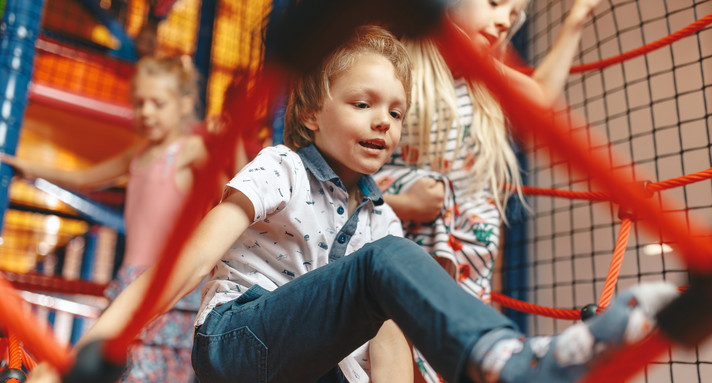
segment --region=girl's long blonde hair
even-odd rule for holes
[[[410,137],[417,137],[417,142],[407,143],[418,149],[420,154],[417,165],[422,168],[426,163],[433,164],[440,158],[444,158],[449,129],[457,128],[457,141],[453,157],[448,159],[451,163],[458,158],[466,130],[458,117],[457,97],[455,93],[454,78],[434,42],[428,38],[405,42],[413,64],[413,90],[410,120],[414,118],[417,124],[408,123],[406,128]],[[469,193],[480,193],[487,189],[491,190],[495,204],[506,223],[505,210],[507,200],[514,191],[522,198],[521,189],[522,184],[518,162],[510,143],[506,127],[506,120],[499,105],[489,91],[480,84],[469,82],[468,89],[473,108],[473,121],[468,133],[475,143],[475,154],[477,158],[468,178],[473,179]],[[431,147],[430,139],[433,123],[437,123],[436,130],[435,148]]]

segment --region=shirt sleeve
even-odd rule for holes
[[[306,182],[306,177],[300,177],[296,175],[304,173],[304,167],[297,154],[283,146],[266,148],[261,151],[254,160],[244,167],[233,179],[228,182],[227,187],[235,189],[245,194],[252,203],[255,209],[254,222],[260,221],[284,209],[292,198],[292,191],[298,188],[309,188],[300,184]]]

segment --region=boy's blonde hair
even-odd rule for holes
[[[405,46],[392,34],[381,27],[371,25],[357,28],[351,37],[330,55],[324,61],[317,71],[303,75],[293,81],[284,118],[284,130],[283,135],[285,144],[294,150],[307,146],[313,142],[313,133],[302,123],[305,119],[322,108],[325,97],[331,97],[329,91],[331,82],[339,75],[350,68],[358,56],[365,53],[374,53],[385,57],[394,67],[396,77],[400,80],[404,87],[407,99],[407,106],[410,107],[412,79],[410,60]]]
[[[410,122],[403,128],[412,137],[417,137],[417,142],[400,142],[416,147],[420,155],[416,164],[421,169],[426,163],[436,164],[439,158],[444,158],[448,136],[447,132],[454,127],[458,130],[458,143],[452,158],[448,158],[451,164],[458,157],[461,149],[459,145],[465,134],[470,135],[474,141],[477,160],[470,171],[472,183],[469,192],[476,193],[490,189],[495,203],[506,223],[504,212],[507,200],[514,190],[521,197],[521,179],[519,165],[510,143],[506,127],[506,120],[498,103],[484,86],[476,83],[468,83],[469,95],[473,105],[473,121],[468,133],[459,119],[457,100],[454,85],[454,79],[437,46],[432,40],[426,38],[406,42],[409,54],[413,62],[413,76],[414,80],[413,99],[415,106],[406,120],[417,121],[417,126]],[[435,147],[431,147],[431,130],[433,121],[437,121]]]
[[[136,65],[136,70],[131,81],[131,94],[133,95],[137,82],[146,77],[165,76],[170,77],[174,80],[175,88],[178,97],[190,97],[196,106],[198,105],[199,81],[200,77],[189,56],[183,55],[184,56],[166,57],[162,57],[146,56],[140,59]],[[196,109],[193,114],[189,117],[197,121],[199,111]]]

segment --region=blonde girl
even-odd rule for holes
[[[403,221],[406,236],[425,248],[459,283],[470,294],[489,304],[494,263],[500,247],[500,229],[504,220],[506,202],[513,192],[520,195],[521,182],[520,171],[506,128],[507,122],[498,103],[484,86],[466,80],[458,73],[451,73],[435,42],[430,37],[405,41],[413,63],[413,106],[406,120],[399,149],[394,152],[392,160],[375,176],[387,201]],[[552,106],[562,91],[586,21],[600,0],[575,0],[552,48],[531,77],[520,73],[495,59],[496,64],[518,86],[527,89],[532,98]],[[457,0],[447,9],[447,17],[474,44],[490,49],[495,57],[501,57],[511,37],[523,23],[528,0]]]

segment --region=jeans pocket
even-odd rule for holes
[[[267,379],[267,346],[247,327],[241,327],[230,331],[215,335],[196,333],[195,338],[193,361],[196,374],[200,382],[220,383],[225,382],[264,383]]]

